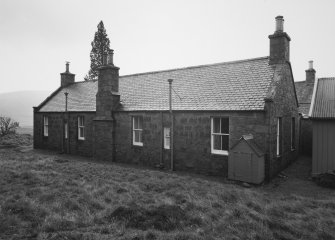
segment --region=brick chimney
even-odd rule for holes
[[[70,73],[69,68],[69,62],[66,62],[66,70],[65,72],[60,74],[61,76],[61,87],[66,87],[66,86],[75,82],[75,74]]]
[[[284,21],[283,16],[278,16],[274,19],[276,19],[276,29],[274,33],[275,34],[269,35],[270,43],[270,64],[274,64],[283,63],[287,61],[290,61],[289,56],[289,52],[290,38],[286,32],[284,32]]]
[[[305,71],[306,73],[306,83],[309,84],[314,84],[315,80],[315,74],[316,72],[314,68],[313,67],[313,61],[309,61],[309,68]]]
[[[101,119],[108,119],[112,117],[111,113],[115,108],[118,104],[120,99],[119,90],[119,68],[113,65],[113,50],[110,50],[109,55],[105,54],[103,57],[103,64],[99,67],[98,86],[98,91],[96,95],[96,116]]]

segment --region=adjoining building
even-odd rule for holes
[[[306,71],[306,81],[295,82],[295,86],[298,99],[299,106],[300,122],[300,138],[299,136],[300,141],[299,145],[301,154],[306,155],[312,156],[312,123],[308,115],[311,104],[315,79],[315,75],[316,71],[313,67],[313,61],[309,61],[309,67]]]
[[[312,176],[315,176],[319,174],[330,172],[335,170],[335,78],[319,78],[316,82],[314,90],[312,103],[309,115],[311,119],[312,123],[313,131],[313,146],[312,169]]]
[[[103,65],[99,69],[99,81],[87,81],[75,82],[75,75],[70,73],[68,63],[65,72],[61,74],[61,86],[37,107],[34,108],[34,147],[62,151],[67,153],[88,156],[103,160],[162,167],[172,169],[224,176],[228,176],[228,161],[231,149],[243,136],[248,135],[248,141],[260,153],[256,156],[264,159],[263,175],[269,179],[284,168],[298,156],[299,119],[298,104],[289,56],[290,37],[283,29],[284,18],[279,15],[276,19],[276,30],[270,37],[270,56],[264,57],[161,71],[119,76],[119,68],[113,64],[113,51],[104,60]],[[172,115],[169,110],[169,84],[172,84]],[[247,168],[242,162],[239,166]]]

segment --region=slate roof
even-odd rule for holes
[[[301,113],[304,115],[308,115],[312,99],[314,84],[308,83],[308,85],[306,81],[303,81],[299,82],[295,82],[295,87],[297,95],[299,106],[299,113]]]
[[[119,93],[121,97],[121,104],[119,110],[124,111],[169,110],[169,86],[167,79],[173,79],[173,110],[264,110],[264,100],[270,87],[271,82],[274,74],[275,67],[268,65],[269,57],[258,58],[238,61],[198,66],[176,69],[130,75],[120,76],[119,81]],[[95,97],[97,90],[97,81],[85,81],[75,83],[57,91],[45,102],[39,106],[41,112],[60,112],[65,110],[65,99],[64,92],[68,92],[68,111],[95,111]]]
[[[320,78],[318,79],[314,98],[314,102],[311,104],[313,105],[311,115],[312,118],[329,119],[335,119],[335,79],[334,77],[332,78]]]

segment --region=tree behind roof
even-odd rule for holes
[[[97,80],[98,78],[98,72],[97,68],[102,65],[102,61],[103,55],[105,52],[107,55],[110,50],[110,41],[108,37],[102,21],[101,20],[97,27],[99,28],[95,34],[94,39],[91,43],[92,49],[90,55],[91,62],[90,69],[88,73],[85,78],[86,82],[88,80]]]

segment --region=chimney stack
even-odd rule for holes
[[[276,19],[276,28],[274,34],[270,35],[269,34],[270,44],[270,60],[269,64],[278,64],[288,62],[290,61],[289,56],[289,43],[291,39],[290,38],[286,32],[284,32],[284,28],[283,23],[284,25],[284,20],[283,16],[278,16],[274,19]]]
[[[61,76],[61,87],[65,87],[75,82],[75,74],[70,73],[69,68],[69,63],[71,62],[66,62],[66,70],[65,72],[60,74]]]
[[[113,65],[113,49],[107,54],[103,54],[103,61],[102,66],[99,67],[98,86],[98,91],[96,95],[96,113],[97,119],[110,119],[112,116],[112,112],[115,108],[119,102],[120,98],[119,92],[119,68]]]
[[[314,84],[315,80],[315,74],[316,72],[313,67],[313,61],[311,61],[313,60],[309,61],[309,68],[305,71],[306,73],[306,83],[309,84]]]

